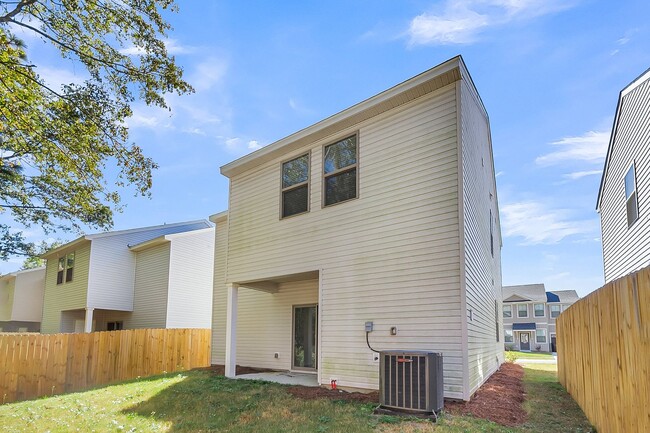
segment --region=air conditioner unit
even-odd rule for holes
[[[421,414],[439,412],[444,406],[443,384],[443,358],[441,353],[437,353],[421,351],[382,351],[380,355],[380,406],[387,409]]]

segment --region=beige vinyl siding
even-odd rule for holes
[[[149,328],[166,328],[166,323],[170,265],[170,242],[134,253],[136,258],[134,292],[133,311],[124,323],[126,329]]]
[[[43,267],[42,269],[37,269],[19,272],[16,276],[15,283],[17,289],[14,294],[14,299],[11,320],[15,321],[32,322],[36,322],[40,323],[42,319],[43,297],[45,282],[45,275],[46,271]]]
[[[605,279],[605,283],[640,269],[650,264],[650,80],[647,80],[622,97],[618,115],[618,126],[609,158],[600,207]],[[633,161],[635,162],[636,182],[639,216],[638,220],[629,228],[627,223],[624,178]]]
[[[41,326],[41,333],[71,332],[73,330],[68,327],[69,323],[62,324],[62,311],[69,310],[85,309],[86,305],[91,248],[91,242],[87,241],[79,244],[69,250],[61,250],[61,257],[70,252],[75,252],[75,260],[73,280],[56,285],[57,277],[58,260],[56,256],[47,260],[43,309],[43,318]]]
[[[224,219],[219,221],[215,225],[214,258],[213,269],[214,267],[213,284],[212,317],[212,346],[211,363],[223,365],[225,361],[226,312],[226,308],[227,298],[225,277],[226,273],[227,255],[228,231],[228,221]]]
[[[227,282],[238,282],[309,271],[321,271],[321,383],[335,377],[341,386],[378,388],[378,371],[365,342],[364,321],[373,320],[376,327],[370,338],[377,349],[412,349],[442,351],[445,358],[445,396],[462,398],[463,376],[461,340],[460,265],[460,244],[459,240],[456,105],[455,88],[453,84],[410,103],[295,151],[295,155],[311,152],[310,213],[279,220],[280,164],[294,153],[260,165],[231,179]],[[325,208],[321,207],[322,175],[322,147],[357,131],[359,135],[358,199]],[[398,326],[398,336],[388,335],[389,326]]]
[[[135,259],[135,253],[127,248],[163,235],[206,228],[205,223],[194,223],[190,224],[171,224],[167,226],[161,226],[147,230],[140,230],[126,231],[121,234],[113,234],[109,236],[98,236],[92,239],[92,260],[93,266],[90,276],[88,307],[114,310],[133,311],[133,299]]]
[[[291,369],[292,351],[292,307],[296,305],[318,304],[318,280],[307,280],[298,282],[280,283],[278,293],[268,293],[242,287],[239,288],[239,302],[237,326],[237,361],[239,365],[285,370]],[[273,358],[277,351],[279,358]]]
[[[167,328],[210,328],[212,312],[212,298],[214,250],[214,229],[210,228],[171,236],[171,247],[169,287],[167,302]]]
[[[16,277],[8,277],[0,282],[0,322],[8,322],[12,320],[12,313],[14,300],[14,296],[16,281]]]
[[[477,99],[465,82],[459,82],[461,98],[461,118],[464,232],[466,313],[467,317],[467,349],[469,376],[469,395],[473,394],[484,381],[496,370],[503,360],[504,335],[503,330],[501,285],[500,246],[500,232],[497,216],[498,212],[495,175],[493,167],[488,120],[481,109]],[[494,256],[492,256],[490,242],[490,211],[492,215]],[[497,320],[499,337],[497,342]]]

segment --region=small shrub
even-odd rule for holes
[[[541,351],[541,345],[537,345],[535,348],[536,351],[539,352]]]

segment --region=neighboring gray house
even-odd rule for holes
[[[501,237],[489,122],[487,114],[462,58],[457,57],[307,128],[221,167],[221,173],[230,179],[229,211],[210,217],[216,225],[216,239],[212,361],[226,366],[226,376],[234,377],[236,364],[313,373],[320,385],[335,379],[340,387],[374,389],[379,387],[379,363],[366,342],[365,322],[372,321],[375,329],[367,335],[371,346],[378,350],[401,349],[443,352],[445,397],[467,400],[503,361],[503,329],[501,321]]]
[[[209,328],[211,324],[212,289],[214,242],[214,228],[207,220],[195,221],[95,234],[83,236],[42,256],[47,262],[42,328],[42,333],[79,332],[143,328]]]
[[[39,332],[42,317],[43,295],[45,284],[45,267],[14,272],[0,277],[0,332]]]
[[[597,209],[600,214],[601,222],[604,269],[604,275],[606,283],[650,265],[650,68],[620,92],[615,118],[604,167],[597,203]]]
[[[574,290],[552,291],[546,292],[544,284],[528,284],[530,285],[503,286],[503,318],[505,337],[505,347],[525,351],[537,350],[545,352],[556,352],[556,318],[567,308],[580,298]]]

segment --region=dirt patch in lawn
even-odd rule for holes
[[[379,403],[379,395],[377,391],[369,393],[353,392],[348,392],[341,390],[336,390],[319,387],[292,386],[287,388],[287,392],[300,399],[311,399],[326,398],[336,400],[355,401],[365,403]]]
[[[528,417],[523,405],[525,395],[523,382],[524,370],[522,366],[514,363],[504,363],[497,372],[488,379],[468,402],[445,402],[445,411],[458,415],[472,415],[479,418],[487,419],[505,426],[516,426],[524,423]]]

